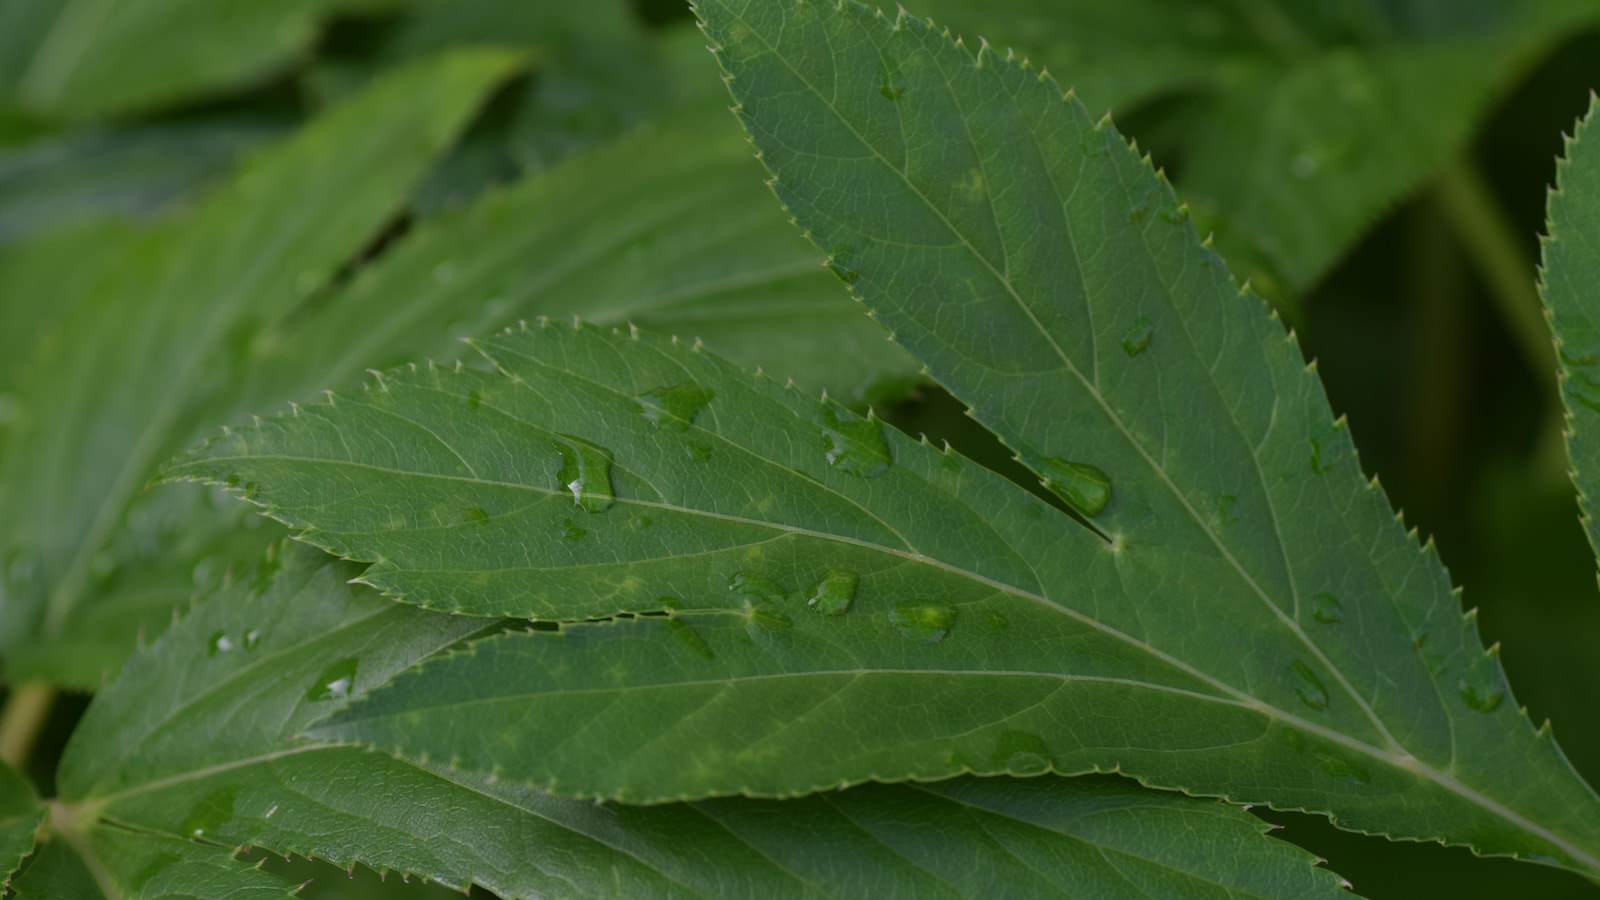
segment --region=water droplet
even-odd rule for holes
[[[629,526],[636,531],[641,531],[651,526],[652,520],[650,516],[642,513],[635,515],[629,519]]]
[[[354,688],[354,681],[358,667],[358,660],[352,657],[342,659],[330,665],[319,675],[305,695],[308,700],[318,702],[333,700],[342,701],[349,698]]]
[[[712,449],[710,445],[699,442],[690,442],[685,445],[685,453],[688,458],[694,461],[701,462],[707,462],[711,457],[712,453]]]
[[[688,622],[678,618],[670,617],[665,621],[670,632],[680,645],[687,649],[695,655],[705,659],[713,659],[715,655],[710,647]]]
[[[879,94],[890,101],[896,101],[904,94],[905,88],[899,84],[901,80],[897,65],[886,57],[880,65],[881,84]]]
[[[1317,675],[1304,661],[1296,660],[1290,668],[1295,680],[1294,689],[1305,704],[1315,710],[1322,710],[1327,707],[1329,698],[1325,686]]]
[[[253,650],[258,647],[262,638],[262,632],[257,629],[251,629],[244,634],[244,647],[248,650]]]
[[[764,602],[776,602],[784,600],[788,595],[789,591],[763,576],[753,572],[741,571],[730,577],[728,581],[728,591],[749,597],[755,597]]]
[[[857,270],[859,259],[853,248],[846,246],[837,246],[831,249],[825,263],[835,276],[848,285],[852,285],[858,280],[859,274]]]
[[[1217,497],[1214,502],[1215,510],[1212,520],[1213,527],[1225,526],[1237,522],[1238,518],[1234,511],[1238,498],[1229,494],[1224,494]]]
[[[790,616],[774,604],[764,603],[749,607],[746,625],[746,632],[751,638],[760,643],[769,644],[775,639],[785,638],[793,628],[793,622]]]
[[[231,652],[237,647],[235,643],[225,632],[217,631],[208,640],[208,658],[213,658],[220,654]]]
[[[237,785],[222,787],[210,792],[192,808],[184,818],[180,827],[182,833],[191,837],[198,837],[217,834],[235,815],[235,806],[240,789]]]
[[[1011,774],[1019,776],[1031,776],[1043,774],[1049,770],[1052,764],[1052,756],[1047,746],[1039,735],[1017,730],[1009,730],[1002,733],[998,738],[993,756],[994,763]]]
[[[490,517],[485,510],[480,507],[468,507],[463,514],[463,521],[472,523],[478,525],[487,525]]]
[[[667,387],[659,388],[635,396],[634,401],[643,417],[659,430],[682,432],[689,428],[698,412],[714,398],[716,392],[689,382],[685,382]]]
[[[476,411],[480,408],[482,401],[481,393],[477,390],[471,390],[467,396],[467,405],[470,411]]]
[[[1153,335],[1153,325],[1147,318],[1140,316],[1135,321],[1130,329],[1121,340],[1121,345],[1127,356],[1131,358],[1139,356],[1147,349]]]
[[[1463,702],[1471,709],[1486,713],[1494,711],[1504,699],[1504,693],[1499,688],[1499,678],[1493,655],[1485,654],[1480,656],[1464,673],[1458,684],[1458,690]]]
[[[1331,593],[1323,592],[1313,596],[1312,611],[1313,618],[1318,622],[1326,624],[1335,624],[1343,621],[1342,603]]]
[[[1085,156],[1092,158],[1102,158],[1107,157],[1111,154],[1110,132],[1097,126],[1083,133],[1079,140],[1080,150]]]
[[[829,615],[840,615],[848,610],[854,598],[859,578],[854,572],[837,569],[830,569],[823,579],[813,586],[806,602],[807,606],[817,612]]]
[[[558,480],[561,486],[572,494],[576,505],[592,513],[603,511],[611,506],[614,500],[610,476],[612,458],[609,452],[579,439],[564,435],[556,435],[551,443],[561,456],[562,465],[558,473]]]
[[[889,614],[889,619],[902,636],[919,643],[931,644],[940,641],[948,634],[956,618],[956,612],[952,607],[923,600],[900,601]]]
[[[1103,471],[1094,466],[1052,457],[1041,458],[1037,467],[1043,477],[1043,483],[1072,509],[1089,518],[1094,518],[1101,514],[1108,504],[1111,496],[1111,481]]]
[[[1003,631],[1009,628],[1010,623],[1007,617],[996,611],[990,610],[985,613],[985,626],[991,631]]]
[[[588,534],[588,530],[574,523],[571,518],[565,518],[562,524],[562,536],[564,540],[575,541],[580,539]]]
[[[835,468],[853,475],[874,479],[886,471],[891,461],[891,453],[880,422],[874,419],[851,418],[847,412],[844,417],[831,405],[824,405],[822,409],[823,421],[822,434],[827,444],[826,460]]]

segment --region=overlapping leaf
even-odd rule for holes
[[[83,0],[13,0],[0,9],[0,90],[40,113],[73,117],[98,117],[187,100],[257,81],[288,63],[313,42],[324,19],[340,9],[380,6],[385,0],[284,0],[265,4],[249,0],[143,0],[135,3]]]
[[[10,879],[25,858],[33,851],[37,826],[44,814],[44,810],[35,792],[24,776],[4,762],[0,762],[0,888],[9,883]]]
[[[997,891],[1026,895],[1135,896],[1334,895],[1340,881],[1292,846],[1263,838],[1260,824],[1238,809],[1147,792],[1122,780],[961,781],[919,788],[879,786],[791,803],[732,800],[642,809],[558,799],[534,789],[433,763],[410,763],[353,748],[295,740],[296,733],[428,654],[499,622],[424,612],[345,583],[355,569],[304,548],[292,548],[253,575],[202,604],[97,698],[62,762],[62,806],[106,829],[122,827],[231,847],[242,844],[417,874],[457,887],[481,883],[503,896],[981,896]]]
[[[788,795],[861,780],[1117,768],[1161,786],[1330,813],[1345,826],[1600,869],[1600,802],[1511,702],[1497,662],[1483,651],[1434,556],[1405,536],[1376,487],[1368,484],[1293,343],[1197,240],[1169,189],[1119,137],[1030,71],[987,51],[976,57],[913,19],[877,20],[853,5],[702,4],[750,128],[789,208],[898,339],[1094,526],[1087,528],[994,475],[693,351],[633,337],[546,326],[483,343],[500,372],[402,371],[370,389],[229,434],[168,471],[234,486],[329,550],[375,563],[364,580],[433,608],[566,619],[668,609],[673,614],[498,637],[405,675],[315,731],[354,740],[578,794],[656,800],[736,792]]]
[[[1592,98],[1590,110],[1567,142],[1565,156],[1557,168],[1557,184],[1549,197],[1547,232],[1543,242],[1542,290],[1557,343],[1563,397],[1567,410],[1568,427],[1567,442],[1575,481],[1591,545],[1600,553],[1600,541],[1593,505],[1600,476],[1600,138],[1583,139],[1596,120],[1596,103]]]
[[[296,895],[293,887],[281,879],[231,858],[232,851],[221,847],[205,846],[171,836],[153,835],[105,825],[43,843],[34,858],[11,885],[17,900],[165,900],[176,897],[202,900],[276,900]]]
[[[1201,107],[1178,144],[1185,161],[1180,187],[1204,205],[1228,258],[1261,264],[1251,275],[1296,292],[1309,288],[1383,212],[1434,176],[1460,152],[1491,105],[1561,38],[1600,20],[1600,9],[1579,0],[1490,0],[1444,6],[1428,3],[1342,4],[1194,2],[1190,0],[1141,0],[1137,3],[927,0],[910,8],[965,33],[1025,52],[1076,91],[1095,113],[1109,107],[1125,114],[1162,95],[1182,98],[1178,108]]]
[[[96,571],[120,563],[102,554],[153,463],[194,435],[226,387],[239,348],[260,328],[287,315],[362,248],[401,205],[408,190],[474,111],[485,92],[518,64],[508,53],[464,52],[403,69],[282,145],[254,158],[231,183],[178,223],[137,234],[65,267],[69,275],[57,277],[62,259],[86,246],[78,233],[51,240],[52,255],[41,263],[24,253],[20,277],[6,283],[9,304],[47,312],[6,312],[7,321],[20,316],[31,353],[12,389],[0,460],[0,547],[6,569],[0,601],[0,642],[12,677],[49,677],[87,685],[97,684],[104,659],[58,655],[32,636],[57,636],[84,620],[73,614]]]

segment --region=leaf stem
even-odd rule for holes
[[[1555,384],[1556,363],[1551,335],[1537,291],[1534,263],[1476,167],[1466,160],[1459,160],[1445,169],[1436,185],[1437,196],[1445,212],[1445,218],[1482,275],[1501,318],[1530,369],[1541,383]]]
[[[14,687],[0,715],[0,760],[14,767],[21,767],[27,760],[47,718],[56,696],[56,690],[43,682],[31,682]]]

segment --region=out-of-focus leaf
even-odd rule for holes
[[[48,642],[94,623],[92,584],[108,546],[154,463],[191,439],[229,388],[228,374],[256,331],[289,314],[365,245],[399,209],[420,175],[465,123],[486,93],[519,63],[513,55],[477,50],[405,66],[285,142],[252,158],[239,174],[187,216],[86,256],[79,276],[71,264],[56,268],[89,232],[76,232],[50,245],[52,259],[24,261],[22,273],[0,276],[11,296],[56,297],[59,271],[69,272],[60,314],[19,314],[41,335],[10,389],[10,415],[0,452],[0,648],[12,679],[43,678],[94,686],[111,659],[51,652]]]
[[[0,91],[36,112],[72,118],[102,117],[195,99],[258,81],[290,62],[313,43],[322,21],[340,9],[381,5],[387,0],[139,0],[10,0],[0,8]]]
[[[0,150],[0,245],[30,234],[109,217],[147,218],[232,169],[241,154],[282,130],[264,121],[220,121],[195,124],[169,124],[51,136]]]
[[[96,825],[81,831],[59,832],[53,840],[43,842],[34,857],[11,885],[17,900],[165,900],[178,897],[196,900],[277,900],[295,895],[295,889],[283,880],[233,859],[231,849],[200,844],[177,838],[130,831],[113,825]]]
[[[23,861],[34,849],[37,826],[44,814],[43,806],[27,779],[6,763],[0,761],[0,890],[6,885]]]

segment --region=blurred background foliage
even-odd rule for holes
[[[285,135],[396,64],[464,44],[510,45],[527,53],[527,68],[502,86],[379,237],[298,307],[318,325],[297,332],[295,317],[230,336],[230,346],[256,348],[268,337],[371,349],[352,371],[454,352],[448,340],[535,314],[637,322],[705,340],[738,360],[877,408],[902,429],[947,440],[1002,472],[1019,472],[997,445],[870,331],[809,313],[729,327],[749,303],[800,305],[844,293],[790,234],[775,203],[720,186],[756,180],[712,63],[682,1],[260,0],[14,0],[0,7],[0,292],[0,454],[37,333],[33,325],[57,315],[85,247],[103,248],[186,215],[254,149]],[[1153,154],[1236,271],[1273,303],[1319,368],[1335,409],[1347,415],[1364,461],[1412,526],[1432,536],[1535,721],[1551,718],[1562,746],[1591,783],[1600,783],[1600,593],[1566,469],[1550,349],[1533,288],[1545,197],[1563,135],[1600,85],[1600,5],[1588,0],[1193,0],[920,0],[911,11],[1030,57]],[[29,767],[42,786],[97,671],[110,670],[218,570],[273,540],[274,529],[236,540],[187,531],[181,521],[213,515],[199,496],[140,514],[159,525],[155,549],[108,544],[109,564],[144,586],[139,605],[106,604],[96,631],[40,652],[96,654],[79,665],[21,671],[78,692],[56,703]],[[1600,896],[1600,889],[1553,870],[1341,833],[1314,817],[1264,812],[1371,897]],[[535,261],[419,307],[429,340],[371,338],[364,319],[385,306],[351,299],[343,317],[329,296],[370,294],[410,276],[364,273],[403,247],[495,225],[501,215],[548,243],[505,247]],[[650,167],[671,156],[730,161],[726,166],[663,172],[686,192],[642,239],[590,246],[559,242],[583,231],[590,193],[630,215],[648,216],[668,201],[630,212],[628,196],[661,191]],[[207,372],[243,384],[229,405],[204,407],[226,418],[353,379],[352,374],[265,355],[261,369]],[[276,872],[312,882],[307,897],[443,897],[444,891],[300,861],[270,861]],[[177,563],[192,589],[127,562],[154,553]],[[669,316],[630,301],[636,292],[691,305]],[[577,259],[542,291],[520,286]],[[282,382],[286,368],[339,383]]]

